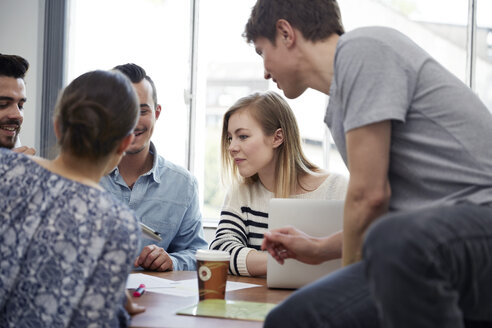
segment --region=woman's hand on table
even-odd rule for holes
[[[131,315],[133,315],[144,312],[145,311],[145,307],[143,306],[141,306],[134,302],[128,290],[126,290],[125,293],[126,297],[125,308],[127,312]]]

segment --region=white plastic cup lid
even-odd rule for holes
[[[214,250],[210,250],[199,249],[196,253],[196,259],[202,261],[229,261],[230,259],[230,255],[229,253],[225,251]]]

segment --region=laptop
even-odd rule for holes
[[[327,236],[341,230],[343,226],[343,215],[344,201],[328,200],[296,199],[287,199],[274,198],[270,200],[268,224],[270,230],[276,229],[290,225],[310,235],[318,237]],[[318,265],[312,265],[303,263],[293,259],[289,259],[285,260],[283,265],[279,264],[271,255],[268,255],[267,264],[267,286],[270,288],[277,288],[294,289],[299,288],[324,276],[335,270],[341,268],[341,259],[331,260]]]

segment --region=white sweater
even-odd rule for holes
[[[221,219],[218,226],[214,240],[210,243],[210,249],[223,250],[227,251],[231,254],[231,258],[229,272],[235,275],[250,276],[246,266],[246,258],[248,253],[253,250],[259,250],[262,242],[264,233],[268,231],[268,209],[270,199],[274,197],[273,193],[268,191],[259,181],[252,185],[241,184],[230,189],[225,198],[221,213]],[[310,199],[344,200],[347,189],[347,179],[341,175],[335,174],[330,174],[325,180],[316,190],[302,194],[291,196],[291,198]]]

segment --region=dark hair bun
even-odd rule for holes
[[[116,148],[118,142],[131,133],[137,122],[139,110],[138,100],[130,80],[120,73],[112,71],[94,71],[82,75],[73,81],[63,92],[57,103],[56,116],[60,133],[59,144],[63,150],[82,158],[98,159],[107,155]]]

